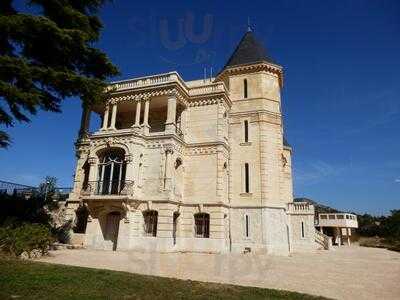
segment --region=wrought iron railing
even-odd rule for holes
[[[112,181],[95,181],[89,182],[82,192],[83,195],[129,195],[133,193],[133,181],[121,180],[114,180]]]

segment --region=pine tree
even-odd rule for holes
[[[90,105],[104,100],[105,79],[118,74],[118,70],[109,60],[105,53],[93,46],[99,40],[102,23],[97,15],[105,0],[34,0],[26,1],[26,5],[41,9],[41,14],[32,14],[20,13],[14,9],[13,0],[0,0],[0,125],[7,127],[15,125],[15,121],[30,122],[29,115],[35,115],[39,109],[55,112],[60,112],[60,105],[62,100],[68,97],[80,97],[85,105]],[[11,139],[5,131],[0,130],[0,147],[7,147]]]

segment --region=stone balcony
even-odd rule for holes
[[[319,214],[317,219],[316,222],[316,226],[325,227],[333,227],[354,228],[358,228],[358,225],[357,216],[353,214],[343,213],[322,213],[324,214]]]
[[[187,85],[177,72],[170,72],[161,74],[131,79],[114,82],[112,82],[108,88],[109,91],[118,92],[127,90],[154,87],[162,85],[171,84],[177,84],[185,91],[188,96],[196,96],[222,92],[224,93],[228,93],[228,90],[223,82],[204,82],[201,84],[195,86],[191,86]]]
[[[292,203],[288,203],[288,207],[287,209],[289,214],[314,214],[314,207],[313,205],[308,203],[309,202],[290,202]]]

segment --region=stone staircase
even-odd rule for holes
[[[317,230],[315,230],[315,242],[323,248],[321,249],[330,250],[332,249],[332,238],[324,234]]]

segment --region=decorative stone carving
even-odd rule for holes
[[[134,181],[127,181],[129,182],[125,182],[125,184],[122,190],[121,191],[121,195],[123,195],[132,196],[134,193]]]

